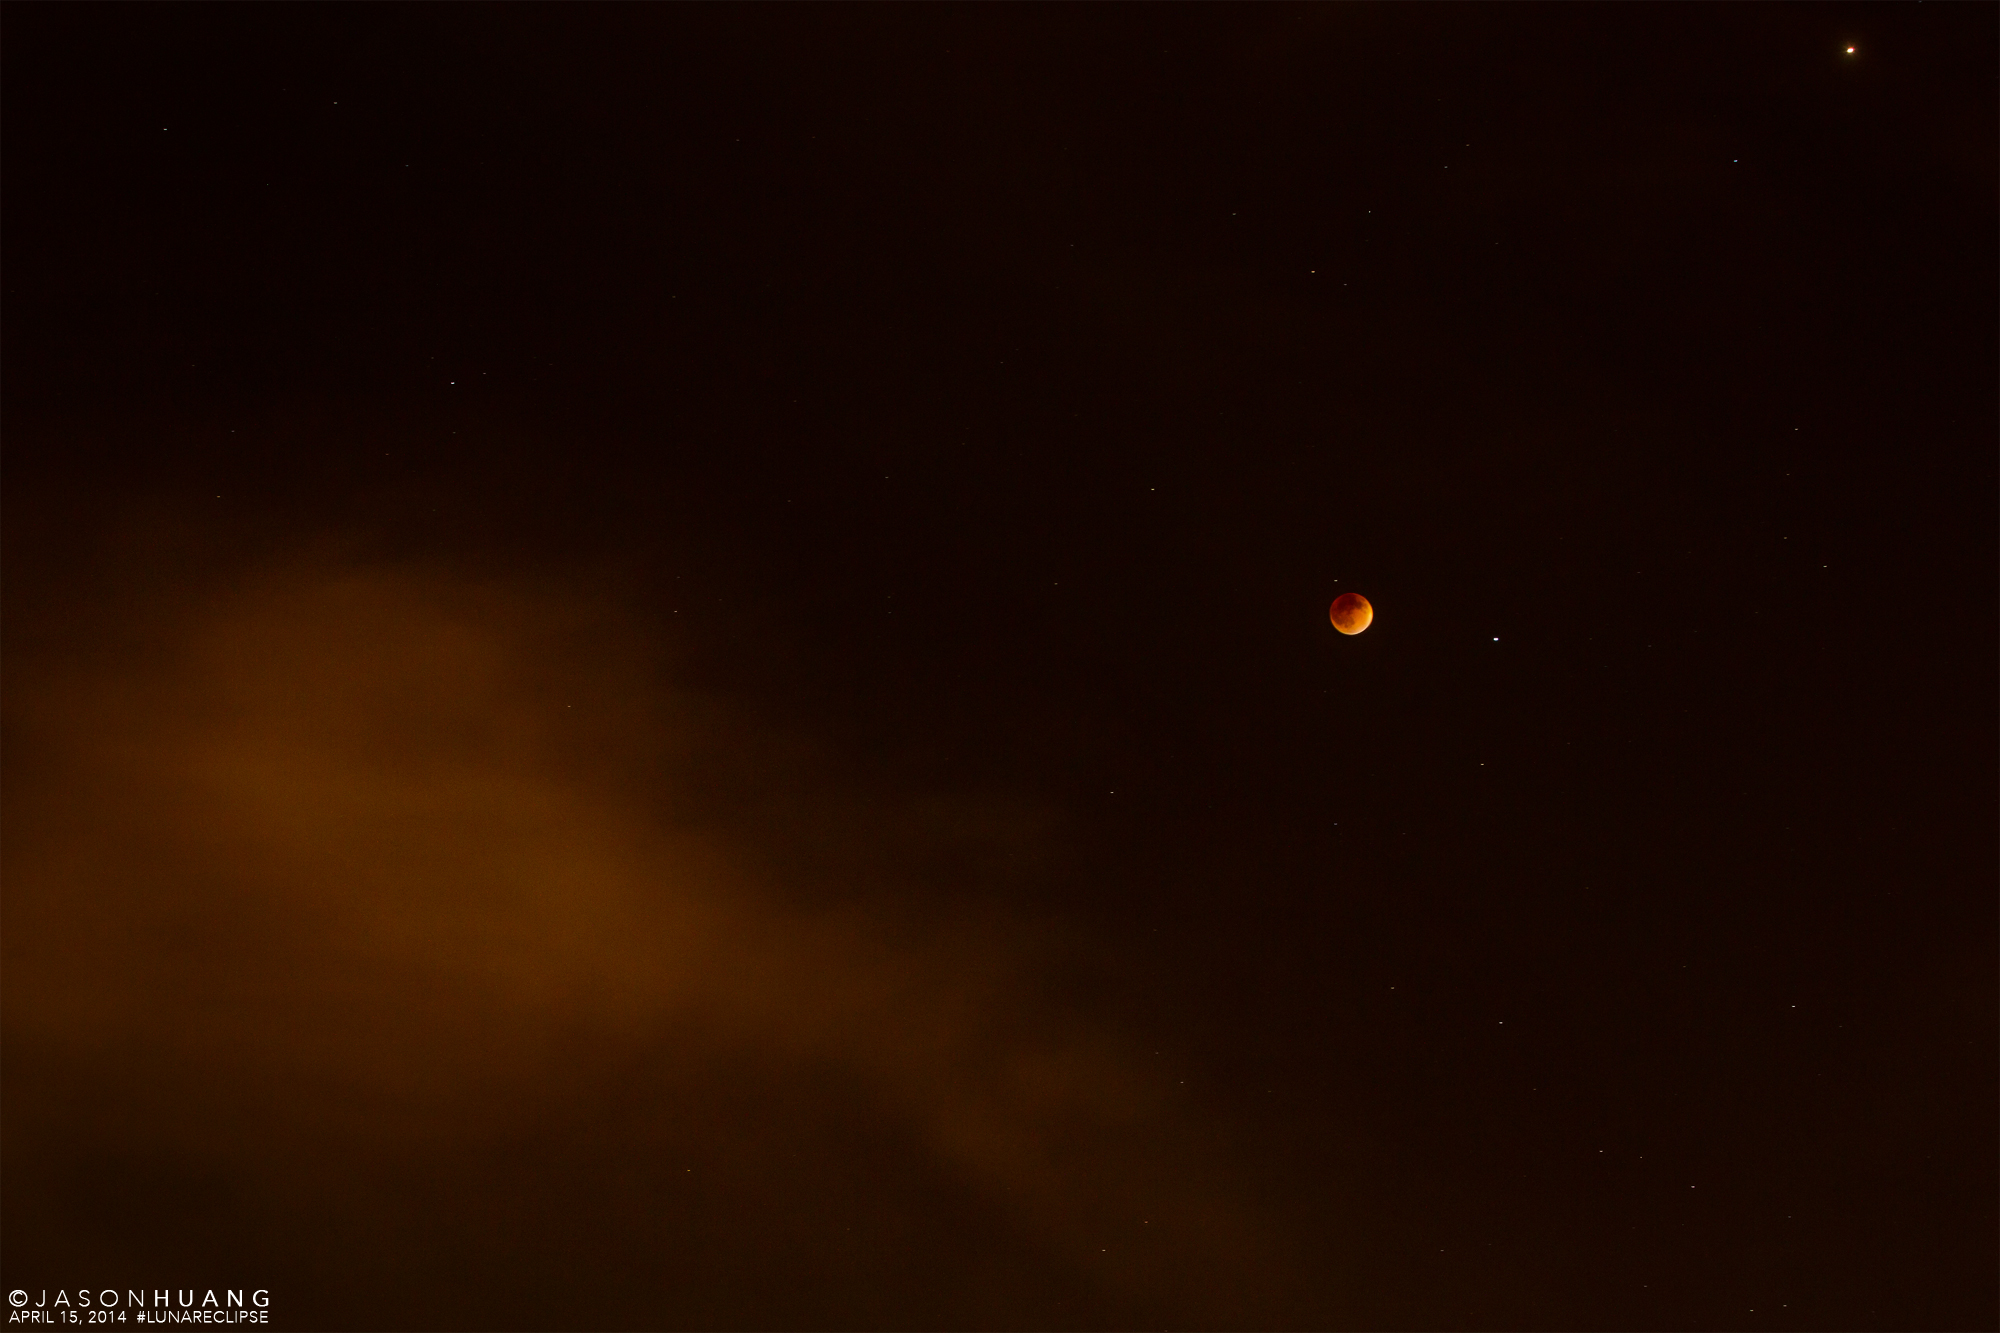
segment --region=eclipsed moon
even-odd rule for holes
[[[1340,632],[1347,635],[1359,634],[1372,624],[1373,611],[1372,606],[1366,598],[1358,594],[1348,593],[1337,597],[1331,605],[1329,614],[1332,625]]]

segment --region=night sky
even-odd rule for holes
[[[2000,1322],[1996,979],[1996,261],[2000,12],[1990,5],[1894,6],[598,7],[9,5],[4,31],[4,1277],[8,1290],[267,1288],[275,1325],[300,1328],[1991,1328]],[[1353,591],[1375,606],[1365,634],[1336,634],[1327,605]]]

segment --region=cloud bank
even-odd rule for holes
[[[109,564],[130,574],[16,600],[6,688],[5,1015],[10,1281],[268,1285],[296,1323],[487,1325],[1256,1322],[1271,1296],[1271,1236],[1160,1052],[1087,1011],[1064,976],[1101,943],[1054,951],[1044,923],[1004,909],[1004,881],[1057,854],[1049,817],[1027,805],[941,793],[858,791],[832,759],[758,726],[743,704],[677,688],[672,634],[629,606],[574,584],[302,547],[171,577],[173,533],[158,529]],[[985,909],[933,889],[955,873],[1001,881]]]

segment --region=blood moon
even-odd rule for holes
[[[1340,632],[1346,635],[1356,635],[1367,629],[1372,622],[1373,612],[1372,606],[1366,598],[1358,594],[1348,593],[1337,597],[1331,605],[1329,614],[1332,625]]]

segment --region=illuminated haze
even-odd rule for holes
[[[374,555],[341,541],[291,542],[247,558],[190,557],[184,524],[127,520],[108,556],[16,616],[7,702],[6,1002],[11,1170],[50,1173],[78,1203],[39,1234],[51,1254],[108,1254],[102,1282],[167,1281],[141,1262],[238,1252],[256,1280],[335,1320],[391,1300],[415,1322],[1086,1321],[1141,1309],[1253,1320],[1267,1293],[1269,1240],[1218,1144],[1176,1111],[1169,1057],[1063,996],[1089,945],[1014,912],[930,892],[938,876],[1031,877],[1060,852],[1060,829],[1030,802],[857,788],[825,752],[761,727],[734,702],[675,687],[672,632],[614,597],[563,581]],[[159,1207],[109,1217],[86,1206],[92,1181]],[[575,1279],[529,1293],[514,1277],[529,1262]],[[367,1258],[368,1279],[318,1264],[318,1253]]]

